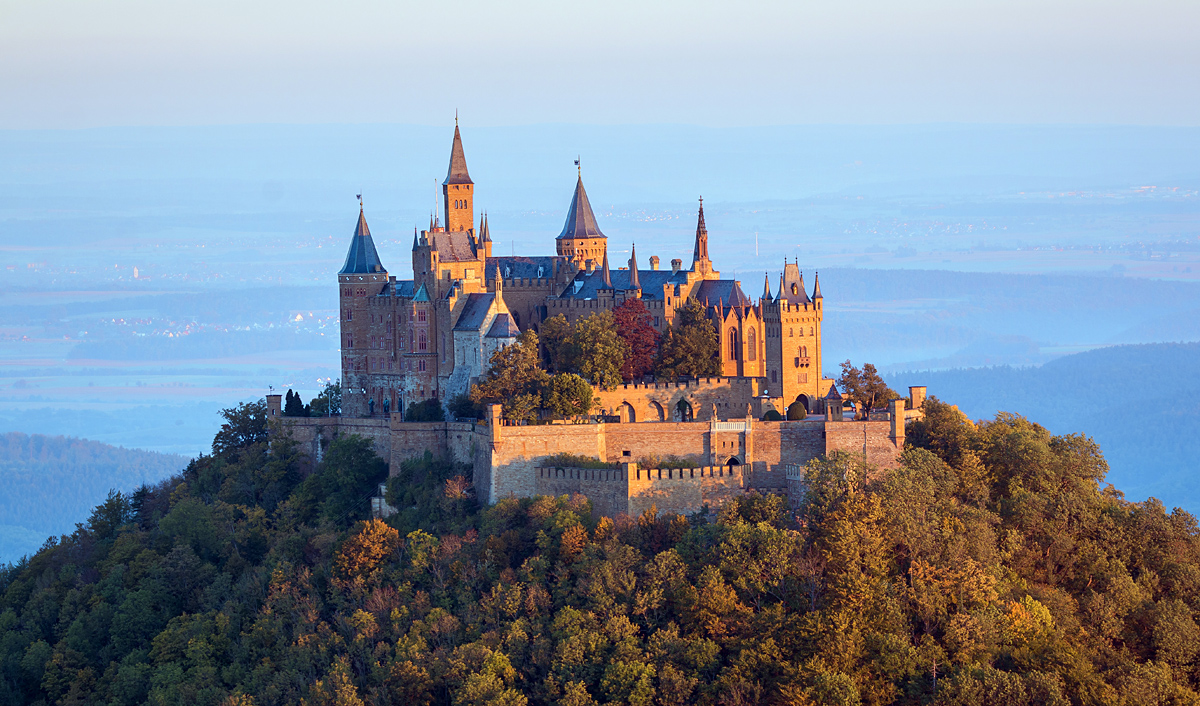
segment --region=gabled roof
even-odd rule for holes
[[[369,231],[362,208],[360,206],[360,215],[344,265],[338,274],[359,274],[385,272],[384,268],[381,263]]]
[[[487,338],[517,338],[520,334],[520,330],[512,320],[509,314],[501,313],[496,316],[490,329],[486,335]]]
[[[585,190],[580,176],[579,176],[563,230],[557,239],[586,238],[602,238],[606,237],[599,229]]]
[[[694,295],[702,303],[707,302],[714,305],[720,302],[727,306],[733,307],[740,306],[751,306],[752,302],[744,293],[735,280],[703,280],[696,289]]]
[[[633,273],[628,269],[609,270],[610,285],[605,283],[602,268],[589,273],[581,270],[559,297],[571,299],[598,299],[600,290],[626,290],[639,288],[632,285]],[[662,300],[664,286],[687,284],[687,271],[673,273],[669,270],[637,270],[637,276],[642,292],[641,298],[645,300]]]
[[[458,126],[456,122],[447,176],[443,184],[473,184],[473,181],[469,177]]]
[[[535,279],[539,277],[538,272],[540,268],[542,278],[549,278],[553,276],[555,260],[560,259],[556,256],[538,256],[534,257],[522,256],[487,257],[485,271],[490,278],[498,267],[503,277],[508,278]]]
[[[485,322],[495,297],[495,293],[473,293],[468,295],[458,320],[454,327],[454,331],[479,331]]]
[[[452,231],[450,232],[434,232],[427,235],[434,250],[439,253],[439,257],[442,262],[467,262],[477,260],[478,257],[472,243],[470,234],[466,231]]]

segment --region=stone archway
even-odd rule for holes
[[[692,407],[687,400],[680,400],[675,406],[673,417],[674,421],[685,422],[689,422],[694,420],[694,412]]]
[[[636,422],[636,414],[632,405],[626,401],[622,403],[618,410],[618,415],[622,423],[632,423]]]
[[[810,402],[810,398],[805,394],[800,394],[795,400],[802,405],[806,411],[811,413],[813,411]]]
[[[649,405],[648,412],[647,421],[657,421],[659,422],[666,421],[666,414],[664,408],[656,401],[651,401]]]
[[[729,466],[738,466],[742,465],[740,460],[735,456],[731,456],[724,465]]]

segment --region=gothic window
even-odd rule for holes
[[[420,361],[419,362],[419,371],[424,372],[426,369],[426,361],[422,360]]]
[[[800,359],[801,358],[798,357],[794,358],[794,366],[798,368],[800,367]]]
[[[351,349],[353,348],[353,334],[346,334],[346,348]]]
[[[803,359],[804,358],[808,357],[807,347],[803,345],[800,349],[800,355]]]
[[[419,333],[418,340],[418,350],[423,351],[427,350],[427,340],[426,335],[424,331]],[[423,362],[422,365],[423,368]]]
[[[738,333],[736,329],[729,329],[729,354],[730,360],[735,360],[739,359]]]
[[[346,309],[345,312],[345,317],[344,317],[346,321],[352,321],[353,319],[352,312],[353,314],[352,309]]]
[[[750,361],[754,361],[757,359],[756,350],[757,344],[755,331],[751,328],[748,338],[748,355]]]
[[[418,322],[426,322],[426,313],[424,309],[417,311],[417,318]]]
[[[810,331],[809,335],[812,336],[814,335],[814,331],[813,327],[810,327]]]

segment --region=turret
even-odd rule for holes
[[[575,189],[563,229],[556,241],[557,255],[584,266],[588,261],[599,262],[606,254],[606,237],[599,229],[583,184],[580,170]]]
[[[700,201],[695,239],[692,271],[703,274],[712,273],[712,266],[708,251],[708,236],[705,221],[702,196]]]
[[[456,116],[456,121],[447,176],[442,185],[444,201],[444,212],[446,216],[446,230],[450,232],[471,230],[473,226],[473,183],[468,172]]]
[[[630,280],[628,289],[633,290],[640,290],[641,288],[636,259],[636,245],[633,245],[631,249],[631,257],[629,261],[630,276]]]

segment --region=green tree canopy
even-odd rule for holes
[[[871,410],[881,406],[892,399],[898,399],[900,396],[889,388],[878,373],[874,365],[869,363],[864,364],[861,370],[855,367],[848,360],[841,364],[842,374],[837,382],[843,394],[855,403],[858,419],[868,419]]]
[[[614,317],[612,311],[601,311],[577,321],[565,346],[565,356],[566,370],[576,373],[592,384],[603,389],[612,389],[621,383],[621,369],[628,351],[627,346],[616,330]]]
[[[551,376],[543,392],[542,403],[544,408],[557,418],[575,417],[588,414],[594,406],[593,388],[587,381],[578,375],[570,373],[561,373]]]
[[[662,339],[654,371],[659,378],[719,376],[721,372],[719,337],[716,329],[706,315],[705,307],[693,298],[689,298],[682,307],[676,310],[676,318],[674,326],[668,330]]]
[[[541,400],[542,391],[548,382],[550,376],[541,368],[537,333],[527,329],[521,333],[517,342],[494,352],[490,360],[489,367],[482,380],[472,388],[471,400],[479,404],[502,404],[505,420],[535,420]]]

